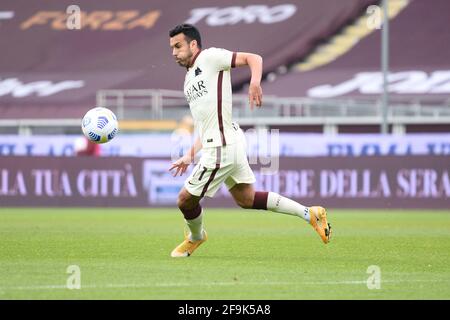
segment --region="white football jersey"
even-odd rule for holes
[[[235,143],[236,139],[236,131],[232,125],[232,93],[230,69],[235,66],[236,53],[224,49],[216,48],[209,48],[200,51],[194,59],[193,64],[187,71],[184,84],[184,94],[189,104],[192,115],[201,140],[203,148],[223,146]]]

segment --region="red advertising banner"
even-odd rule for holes
[[[293,158],[285,157],[271,163],[252,165],[257,179],[255,189],[276,192],[300,202],[305,205],[319,205],[335,208],[422,208],[450,209],[450,193],[449,158],[444,156],[385,157],[343,157]],[[6,207],[175,207],[177,195],[184,182],[185,176],[173,178],[168,170],[171,163],[169,159],[122,158],[46,157],[0,157],[0,206]],[[205,199],[205,203],[212,207],[236,207],[225,186],[211,199]]]

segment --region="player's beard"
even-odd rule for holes
[[[177,61],[178,64],[183,67],[188,67],[190,65],[190,61],[191,61],[193,55],[191,50],[189,50],[187,57],[184,59]]]

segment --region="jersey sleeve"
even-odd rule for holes
[[[219,48],[209,48],[208,50],[207,59],[209,63],[213,66],[219,71],[224,70],[228,70],[235,67],[236,56],[236,52],[233,52],[225,49]]]

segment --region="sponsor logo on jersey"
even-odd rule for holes
[[[204,96],[208,93],[208,91],[204,84],[204,80],[201,80],[196,83],[188,87],[185,91],[185,95],[188,102],[189,103],[195,100]]]

